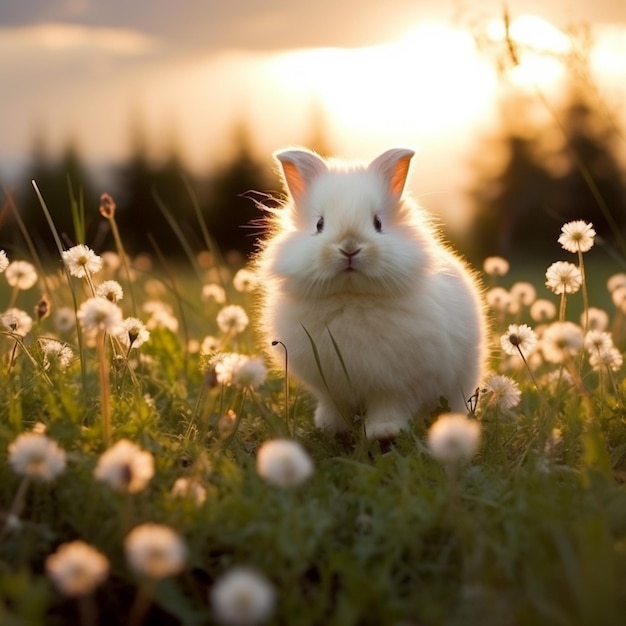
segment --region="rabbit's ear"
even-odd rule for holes
[[[414,156],[415,152],[409,149],[392,149],[383,153],[370,163],[368,170],[377,172],[382,176],[387,188],[388,193],[395,198],[399,198],[404,188],[408,173],[411,158]]]
[[[284,181],[287,188],[293,199],[298,203],[302,197],[307,194],[309,187],[313,180],[323,173],[328,171],[326,164],[320,156],[313,152],[301,149],[289,149],[274,153],[274,156],[281,166]]]

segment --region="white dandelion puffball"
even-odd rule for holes
[[[582,220],[577,220],[566,223],[562,227],[562,232],[558,239],[563,249],[573,253],[589,251],[594,244],[594,239],[596,235],[593,225]]]
[[[123,315],[121,309],[115,304],[106,298],[100,297],[92,297],[83,302],[77,311],[76,316],[84,331],[88,333],[93,332],[99,332],[103,331],[116,336],[123,328]]]
[[[243,332],[249,323],[249,319],[244,309],[238,305],[228,305],[220,310],[216,319],[219,329],[225,334],[237,334]]]
[[[97,286],[96,291],[96,295],[107,299],[114,303],[116,303],[123,299],[123,289],[119,282],[112,280],[106,280]]]
[[[124,545],[127,561],[130,567],[136,574],[155,580],[179,574],[184,569],[187,558],[187,546],[178,533],[168,526],[146,523],[134,528],[125,538]]]
[[[150,336],[150,332],[146,327],[142,321],[137,318],[131,317],[123,319],[122,329],[117,336],[124,347],[129,348],[138,348],[149,340]]]
[[[509,270],[509,262],[501,256],[492,256],[484,259],[483,266],[484,272],[488,275],[494,277],[500,277],[506,275]]]
[[[273,585],[261,574],[252,569],[241,567],[232,569],[220,577],[212,588],[210,597],[212,610],[217,623],[224,626],[252,626],[264,623],[270,619],[274,610],[276,595]]]
[[[286,439],[273,439],[265,442],[258,451],[256,463],[257,471],[260,476],[273,485],[284,488],[292,487],[300,484],[307,480],[313,473],[313,463],[308,453],[298,442]]]
[[[98,480],[107,484],[114,490],[131,493],[135,493],[144,489],[154,474],[154,457],[148,452],[143,450],[127,439],[121,439],[101,455],[94,471],[94,477]]]
[[[430,427],[427,438],[427,443],[433,457],[442,463],[452,465],[469,461],[476,453],[480,444],[481,436],[480,424],[475,420],[470,420],[462,413],[447,413],[440,416]]]
[[[6,266],[5,273],[5,277],[8,285],[16,289],[27,290],[33,287],[38,280],[38,276],[34,265],[26,261],[18,260],[10,263]]]
[[[3,273],[7,268],[9,264],[9,260],[7,255],[5,251],[4,250],[0,250],[0,273]]]
[[[23,310],[16,308],[10,308],[1,315],[1,324],[17,336],[24,337],[31,331],[33,324],[32,318]]]
[[[95,548],[82,541],[78,540],[70,543],[62,544],[55,553],[48,556],[45,563],[47,574],[59,591],[64,595],[72,597],[91,593],[102,583],[107,579],[109,572],[109,560]]]
[[[546,286],[555,294],[560,295],[564,293],[571,294],[576,293],[580,288],[582,284],[582,274],[579,268],[572,263],[561,261],[557,261],[549,266],[545,273],[546,281]]]
[[[518,383],[514,380],[504,375],[492,375],[486,380],[484,392],[489,399],[489,404],[494,405],[498,408],[506,410],[512,409],[520,403],[521,393]]]
[[[30,432],[19,435],[8,447],[8,462],[15,473],[46,482],[51,481],[64,472],[66,465],[66,454],[53,440],[42,434]]]
[[[102,258],[85,245],[79,244],[62,252],[62,259],[67,269],[71,275],[80,278],[92,275],[96,273],[102,268],[103,264]]]
[[[529,353],[535,347],[537,340],[536,334],[528,325],[524,324],[519,325],[511,324],[508,328],[506,333],[502,335],[500,341],[502,347],[506,354],[511,355],[517,355],[520,351],[525,354]]]

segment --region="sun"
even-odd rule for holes
[[[482,59],[469,32],[442,24],[431,23],[418,26],[396,41],[388,44],[351,49],[329,48],[289,52],[278,56],[273,66],[274,77],[281,83],[280,89],[305,94],[311,99],[322,103],[335,125],[345,133],[355,136],[383,134],[387,136],[413,137],[421,141],[444,134],[452,135],[483,114],[494,93],[496,78],[487,61]]]

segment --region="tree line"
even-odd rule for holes
[[[258,202],[271,204],[276,196],[278,182],[266,163],[255,156],[253,136],[243,123],[234,134],[234,150],[231,160],[215,171],[202,175],[192,174],[174,148],[159,162],[150,157],[147,143],[138,132],[128,160],[114,168],[112,189],[97,189],[75,146],[69,145],[58,158],[50,158],[40,144],[36,144],[21,181],[0,200],[0,249],[23,248],[23,237],[14,214],[16,210],[41,255],[53,255],[55,248],[50,229],[30,181],[35,180],[66,246],[77,243],[71,205],[85,208],[86,242],[99,251],[114,247],[108,224],[97,211],[100,192],[108,191],[117,203],[116,220],[128,253],[155,252],[172,257],[182,254],[180,236],[196,251],[207,247],[198,223],[201,218],[220,250],[246,256],[253,250],[257,234],[262,230]],[[490,255],[501,255],[515,261],[528,258],[552,260],[555,252],[555,235],[563,223],[580,218],[593,223],[601,241],[626,255],[626,178],[624,174],[624,136],[615,119],[601,111],[588,92],[572,88],[562,107],[550,113],[548,121],[537,122],[534,116],[538,103],[516,97],[502,102],[500,126],[489,136],[479,139],[469,157],[474,177],[467,191],[472,209],[468,237],[460,247],[475,263]],[[324,155],[332,153],[319,120],[313,137],[305,143]]]

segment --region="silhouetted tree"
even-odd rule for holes
[[[31,237],[43,256],[55,255],[56,248],[53,236],[31,181],[35,181],[50,213],[56,229],[66,246],[70,246],[89,238],[95,231],[100,217],[97,211],[97,197],[91,178],[83,164],[79,151],[73,143],[68,143],[59,157],[55,159],[48,154],[43,139],[39,136],[35,142],[29,166],[26,167],[24,176],[17,188],[16,205]],[[73,215],[84,210],[85,223],[77,228]],[[81,231],[84,224],[85,231]]]
[[[562,125],[566,138],[559,155],[566,166],[554,177],[549,202],[551,209],[561,222],[577,219],[584,219],[593,223],[596,231],[600,237],[611,245],[618,245],[625,254],[623,232],[626,225],[626,180],[617,156],[616,136],[610,124],[593,109],[580,91],[574,91],[568,104],[561,115]]]
[[[480,154],[476,159],[478,174],[469,193],[475,208],[473,228],[475,262],[490,254],[499,254],[516,261],[531,258],[544,261],[552,261],[559,247],[556,241],[561,225],[567,221],[581,219],[591,222],[602,237],[613,242],[620,239],[620,231],[626,223],[625,184],[613,144],[604,124],[595,111],[575,92],[563,110],[556,113],[559,131],[564,138],[557,147],[544,144],[543,137],[547,128],[531,124],[518,126],[513,130],[505,129],[501,138],[490,148],[482,144]],[[498,169],[487,168],[484,154],[502,154]],[[560,167],[552,166],[557,161]]]
[[[254,225],[262,215],[255,203],[256,194],[265,192],[272,187],[263,167],[256,159],[253,152],[251,139],[247,127],[242,123],[236,129],[234,139],[234,153],[231,161],[217,171],[209,180],[206,204],[206,221],[210,234],[222,252],[237,251],[246,256],[253,250],[259,228]]]
[[[174,143],[163,163],[157,164],[149,157],[147,143],[142,132],[134,128],[131,156],[127,163],[118,169],[116,180],[116,199],[118,206],[116,217],[128,253],[153,252],[153,242],[157,244],[161,252],[171,255],[181,254],[182,250],[164,211],[171,215],[188,234],[193,232],[188,223],[191,215],[189,191],[185,182],[190,177]]]

